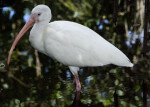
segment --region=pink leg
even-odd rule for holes
[[[76,74],[74,75],[74,79],[76,86],[76,91],[79,92],[81,91],[81,85],[79,79],[78,74]]]

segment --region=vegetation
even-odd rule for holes
[[[128,107],[140,107],[145,104],[147,99],[148,99],[147,103],[150,105],[148,101],[150,101],[149,97],[150,93],[149,89],[150,81],[150,39],[147,37],[147,44],[146,55],[142,55],[143,49],[144,21],[144,0],[118,0],[117,7],[115,9],[114,0],[44,0],[18,0],[8,8],[1,8],[0,11],[0,72],[0,103],[1,107],[34,107],[38,106],[43,107],[47,107],[52,106],[57,107],[64,107],[74,105],[76,93],[73,81],[73,76],[68,69],[68,67],[63,65],[56,61],[34,50],[31,46],[28,40],[29,32],[21,39],[13,52],[10,65],[7,65],[7,57],[11,46],[15,37],[25,23],[25,18],[27,17],[34,6],[40,4],[46,4],[51,8],[52,14],[52,21],[59,20],[67,20],[76,22],[87,26],[97,32],[104,38],[113,44],[125,53],[134,64],[134,68],[125,68],[112,65],[94,68],[82,68],[79,73],[80,80],[82,85],[82,92],[78,104],[84,106],[114,106],[116,105]],[[149,37],[150,28],[148,28],[147,33]]]

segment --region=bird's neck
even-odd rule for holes
[[[34,24],[34,27],[38,29],[39,27],[41,29],[42,27],[42,29],[50,22],[47,20],[43,21],[41,21]]]
[[[43,46],[44,42],[43,40],[44,34],[43,36],[44,30],[45,28],[48,23],[44,22],[46,23],[42,23],[38,22],[40,23],[36,23],[33,27],[30,32],[29,40],[32,46],[39,51],[43,53],[44,53],[44,44]]]
[[[31,28],[30,36],[36,36],[36,38],[41,38],[44,31],[44,29],[47,25],[49,23],[45,22],[37,22],[39,23],[35,23],[32,29]]]

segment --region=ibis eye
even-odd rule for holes
[[[42,15],[40,14],[42,13],[38,13],[38,16]]]

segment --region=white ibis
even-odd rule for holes
[[[29,42],[30,40],[32,46],[40,52],[48,56],[57,60],[61,63],[68,66],[70,70],[74,76],[76,85],[76,91],[80,91],[81,89],[81,85],[78,76],[78,72],[80,67],[86,67],[101,66],[109,64],[113,64],[115,65],[128,67],[132,67],[133,65],[124,53],[123,53],[117,48],[103,38],[98,34],[89,28],[80,24],[74,22],[68,21],[58,21],[50,22],[51,18],[51,11],[49,7],[45,5],[39,5],[33,8],[29,21],[24,25],[24,26],[19,33],[14,41],[9,53],[8,60],[8,64],[9,64],[11,56],[12,53],[15,46],[23,35],[24,35],[27,30],[33,26],[33,27],[30,32],[29,38]]]

